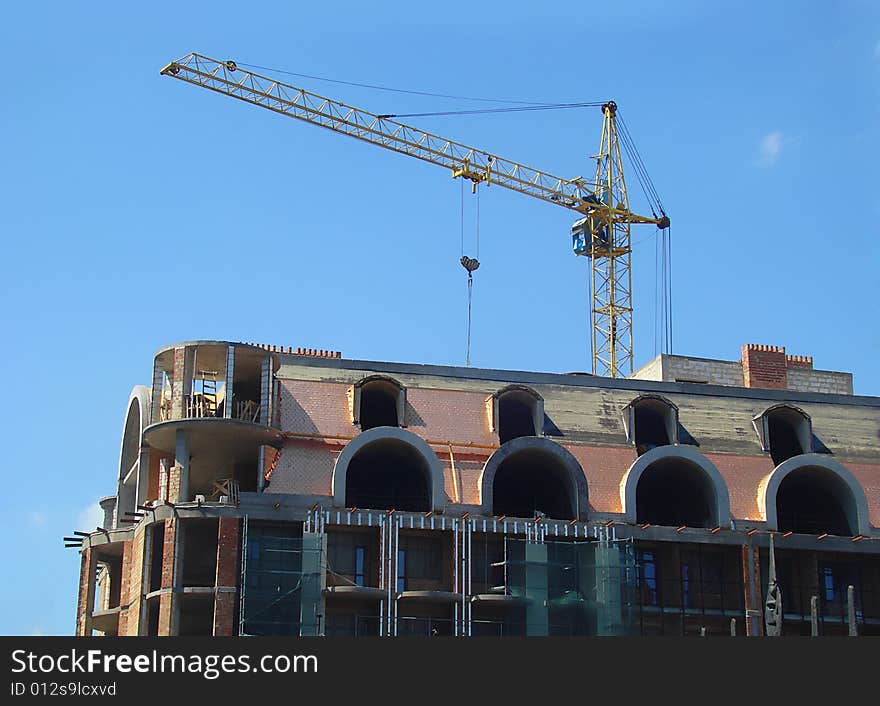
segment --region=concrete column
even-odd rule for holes
[[[184,417],[184,396],[186,392],[184,387],[186,368],[186,350],[184,347],[174,348],[172,383],[172,396],[171,419],[180,419]]]
[[[177,543],[176,538],[178,521],[174,518],[165,520],[165,526],[162,563],[161,588],[162,592],[160,596],[158,635],[163,636],[175,635],[177,631],[177,618],[176,613],[177,597],[174,591],[177,585],[176,575],[177,555]]]
[[[547,603],[549,596],[547,545],[527,543],[525,547],[526,596],[530,599],[526,609],[526,636],[547,636],[549,632],[549,614]]]
[[[323,591],[326,584],[326,534],[303,532],[303,539],[301,607],[301,636],[314,636],[321,635],[324,630],[324,619],[326,615]]]
[[[267,448],[265,445],[261,445],[259,449],[258,460],[258,469],[257,486],[258,492],[262,492],[265,484],[265,476],[267,460]]]
[[[234,382],[235,348],[233,345],[229,345],[227,354],[226,375],[225,387],[224,418],[233,418],[234,414],[233,404]]]
[[[76,636],[92,636],[92,611],[95,599],[95,580],[97,564],[95,554],[91,548],[87,548],[82,551],[79,589],[77,605]]]
[[[107,529],[112,529],[114,525],[116,504],[117,500],[116,496],[109,496],[99,499],[99,505],[103,512],[102,528]]]
[[[172,503],[185,502],[190,501],[189,490],[189,457],[190,459],[188,432],[180,429],[176,431],[175,440],[175,467],[172,471],[170,485],[172,488],[177,480],[177,493],[172,493],[169,487],[169,499]],[[176,471],[177,478],[174,477]]]
[[[240,522],[238,518],[230,518],[220,517],[218,528],[218,540],[215,587],[216,585],[213,631],[214,636],[232,636],[237,634],[234,623],[235,606],[240,565],[239,560],[239,546]]]
[[[142,446],[139,451],[136,484],[136,505],[143,505],[146,501],[149,489],[150,454],[151,450],[149,446]]]
[[[153,375],[151,393],[151,408],[150,423],[158,423],[161,419],[161,401],[162,391],[163,371],[157,357],[154,361]]]
[[[742,546],[745,618],[746,636],[761,636],[763,632],[761,617],[760,565],[758,548],[749,544]]]
[[[260,387],[261,393],[259,423],[265,425],[271,425],[271,407],[270,403],[271,393],[271,380],[272,360],[270,355],[263,359],[261,367],[261,383]]]
[[[853,585],[849,585],[847,588],[847,609],[848,631],[848,636],[858,636],[855,606],[855,594]]]

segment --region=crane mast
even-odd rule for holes
[[[654,224],[662,228],[669,225],[667,216],[644,217],[630,212],[617,133],[616,106],[612,101],[603,105],[603,128],[594,181],[561,178],[478,149],[424,131],[393,120],[391,116],[375,114],[240,68],[233,61],[219,61],[193,52],[165,66],[160,73],[351,137],[449,169],[453,177],[471,180],[474,191],[481,184],[494,184],[577,212],[581,217],[572,227],[573,251],[590,259],[592,373],[616,378],[631,373],[633,360],[630,255],[630,226],[634,223]]]

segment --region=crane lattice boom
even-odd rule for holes
[[[475,188],[481,183],[498,185],[575,211],[583,216],[573,228],[576,253],[589,256],[593,264],[592,289],[593,373],[613,376],[632,370],[631,305],[629,281],[629,225],[635,223],[652,223],[662,226],[665,218],[639,216],[629,210],[623,185],[616,139],[615,111],[604,105],[605,125],[603,129],[602,151],[597,157],[596,180],[591,182],[581,178],[565,179],[395,121],[389,117],[372,113],[240,68],[232,61],[222,61],[192,53],[163,67],[162,74],[419,159],[451,170],[452,176],[470,180]],[[621,272],[625,272],[626,287],[621,279]]]

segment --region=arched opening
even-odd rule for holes
[[[792,457],[812,452],[812,431],[810,417],[798,408],[788,405],[779,405],[764,412],[761,418],[764,450],[769,452],[773,461],[777,466]]]
[[[348,463],[345,476],[345,505],[349,507],[420,512],[431,510],[431,475],[429,465],[418,449],[403,441],[393,438],[377,439],[359,449]]]
[[[712,527],[717,524],[718,510],[713,485],[703,470],[697,465],[686,459],[674,456],[659,459],[648,466],[639,477],[636,489],[636,522],[665,526]]]
[[[791,531],[796,533],[813,534],[827,533],[832,535],[851,536],[858,533],[855,503],[849,488],[840,478],[828,469],[816,467],[804,467],[789,473],[780,482],[776,495],[777,522],[779,531]]]
[[[638,398],[628,405],[627,416],[629,426],[628,433],[629,439],[636,447],[639,456],[655,448],[677,443],[678,411],[676,406],[664,398],[652,395],[646,395]]]
[[[542,449],[525,448],[504,459],[495,472],[492,495],[492,511],[494,515],[533,518],[540,514],[553,519],[576,520],[576,498],[571,482],[568,469],[561,459]]]
[[[523,393],[508,393],[499,399],[499,437],[502,444],[512,439],[527,436],[535,436],[533,405],[533,400],[529,400]]]
[[[382,378],[375,378],[363,381],[358,386],[359,407],[358,412],[358,420],[363,431],[381,426],[389,426],[394,427],[401,426],[401,416],[403,408],[403,388],[394,380]]]

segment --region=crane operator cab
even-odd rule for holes
[[[573,251],[577,255],[583,255],[590,256],[595,248],[607,248],[610,244],[607,223],[599,217],[589,215],[580,219],[573,224],[571,230]],[[602,206],[601,200],[591,193],[582,200]]]

